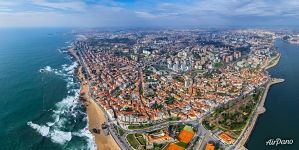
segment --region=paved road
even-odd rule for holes
[[[176,125],[184,123],[185,124],[191,124],[195,126],[196,125],[198,125],[198,120],[193,120],[189,121],[171,121],[155,125],[152,126],[147,128],[141,129],[130,130],[128,129],[122,129],[125,131],[129,133],[144,133],[153,131],[163,128],[168,127],[170,125]]]
[[[113,123],[112,126],[110,123],[109,125],[109,129],[110,133],[119,146],[122,150],[127,150],[131,149],[131,148],[127,142],[126,143],[126,138],[125,138],[127,134],[125,134],[122,136],[119,135],[113,126]]]
[[[126,143],[126,139],[122,136],[119,136],[117,133],[117,132],[111,124],[113,123],[110,121],[107,113],[101,105],[96,102],[98,101],[95,101],[95,99],[91,93],[90,89],[88,94],[95,102],[104,113],[107,119],[107,122],[109,127],[108,130],[109,128],[109,133],[111,134],[113,138],[121,149],[123,150],[127,150],[131,149],[127,142]],[[80,51],[78,51],[79,56],[78,56],[80,60],[79,61],[78,63],[82,66],[85,71],[86,74],[85,75],[90,78],[91,77],[90,74],[86,68],[87,66],[84,60],[81,55],[82,55],[82,52]],[[89,87],[91,90],[91,86],[89,82],[88,85],[89,83]]]

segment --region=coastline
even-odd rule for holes
[[[242,135],[241,138],[237,144],[236,143],[236,148],[237,148],[241,150],[247,150],[247,148],[245,146],[255,126],[259,116],[260,115],[266,111],[266,110],[264,106],[266,98],[268,94],[269,90],[272,85],[280,83],[286,81],[283,79],[275,78],[271,78],[269,75],[269,80],[266,86],[262,96],[261,95],[260,100],[252,117],[252,120],[247,123],[246,127],[241,134]],[[270,63],[266,64],[265,69],[266,70],[267,70],[275,66],[279,63],[281,56],[280,52],[277,56],[270,61]],[[272,62],[273,61],[275,62]]]
[[[106,118],[104,113],[99,107],[89,94],[89,87],[88,82],[85,78],[82,71],[82,67],[80,63],[77,64],[79,64],[76,70],[77,70],[76,75],[80,82],[81,89],[80,92],[80,98],[84,105],[85,106],[88,119],[88,125],[89,129],[93,135],[94,136],[94,140],[98,150],[120,150],[119,146],[118,145],[111,135],[112,134],[106,135],[104,135],[104,131],[101,128],[102,123],[106,122],[107,118]],[[76,53],[73,48],[71,48],[67,51],[75,58],[76,61],[80,61],[79,57]],[[99,129],[101,133],[95,133],[91,131],[94,129]]]
[[[256,108],[256,109],[252,117],[252,120],[250,121],[245,129],[242,134],[241,138],[239,142],[236,146],[239,149],[248,149],[246,148],[245,148],[245,144],[246,144],[255,126],[256,122],[258,119],[259,115],[260,115],[266,111],[266,109],[264,107],[265,101],[268,94],[269,90],[272,85],[277,84],[285,81],[283,80],[285,79],[271,78],[269,79],[272,80],[268,82],[266,86],[260,101]]]
[[[277,56],[270,61],[270,64],[266,64],[265,69],[266,70],[267,70],[277,65],[280,60],[281,55],[279,52],[278,56]],[[273,61],[275,62],[272,62]]]

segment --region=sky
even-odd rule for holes
[[[206,27],[229,26],[299,26],[299,0],[0,0],[0,27]]]

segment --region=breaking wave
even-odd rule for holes
[[[52,141],[56,143],[63,144],[66,142],[70,141],[72,139],[72,135],[71,132],[66,132],[58,130],[53,130],[55,131],[52,131],[50,136]]]
[[[47,136],[49,133],[50,127],[46,126],[41,126],[37,124],[35,124],[30,121],[30,122],[27,123],[27,125],[28,125],[32,128],[34,129],[43,136]]]
[[[96,144],[95,146],[94,138],[90,131],[88,130],[87,117],[86,113],[83,111],[81,103],[79,101],[79,96],[80,88],[78,82],[75,80],[74,71],[78,64],[75,62],[70,65],[65,64],[61,66],[61,69],[55,69],[47,66],[39,70],[41,73],[46,72],[50,72],[62,77],[67,83],[68,95],[59,102],[56,103],[54,107],[51,111],[51,121],[43,124],[38,124],[31,121],[26,124],[29,126],[42,136],[48,138],[53,142],[63,145],[67,145],[75,137],[83,138],[86,143],[81,149],[96,149]],[[82,121],[87,123],[84,127],[79,127],[75,126],[79,123],[82,123]]]
[[[52,72],[54,70],[49,66],[47,66],[39,70],[39,72]]]

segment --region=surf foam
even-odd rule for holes
[[[87,143],[87,149],[91,150],[95,150],[97,149],[96,144],[94,138],[94,137],[91,133],[88,128],[88,124],[86,127],[81,130],[72,134],[75,136],[81,137],[85,138],[85,139]]]
[[[79,101],[79,95],[80,89],[79,84],[74,79],[74,69],[79,65],[75,62],[70,65],[65,64],[61,66],[61,69],[55,69],[49,66],[47,66],[39,70],[41,72],[45,72],[45,71],[54,73],[54,74],[62,77],[67,83],[68,95],[59,102],[55,104],[54,109],[50,111],[52,112],[51,117],[53,121],[48,122],[43,125],[39,125],[32,122],[31,121],[27,123],[30,127],[34,129],[40,134],[45,137],[50,138],[52,142],[57,143],[63,145],[72,140],[72,136],[77,136],[82,138],[86,141],[87,149],[96,149],[96,145],[94,141],[94,137],[88,129],[88,125],[86,122],[86,126],[82,129],[78,129],[77,131],[73,131],[73,129],[68,129],[66,126],[72,121],[76,123],[76,118],[78,114],[84,117],[81,121],[88,122],[86,113],[81,111],[81,104]]]
[[[32,128],[34,129],[43,136],[47,136],[49,133],[50,127],[42,125],[43,126],[41,126],[37,124],[35,124],[30,121],[30,122],[27,123],[27,125],[28,125]]]
[[[49,66],[47,66],[39,70],[39,72],[52,72],[54,70]]]
[[[66,132],[58,130],[54,130],[50,133],[50,137],[52,141],[59,144],[63,144],[70,141],[72,139],[72,135],[71,132]]]

